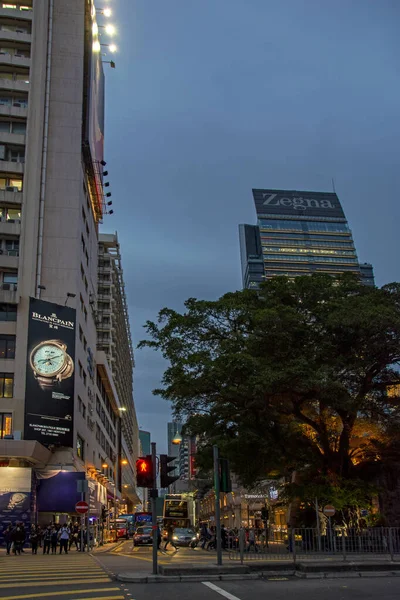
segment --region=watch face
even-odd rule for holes
[[[43,376],[50,377],[56,375],[64,365],[65,361],[65,352],[59,347],[53,344],[48,343],[44,343],[33,350],[31,358],[31,364],[38,374]]]

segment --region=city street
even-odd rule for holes
[[[335,581],[303,580],[253,581],[223,582],[186,583],[166,584],[125,584],[135,600],[165,600],[165,598],[178,598],[196,600],[220,600],[224,597],[230,600],[368,600],[374,600],[378,597],[382,600],[397,600],[400,595],[400,578],[389,579],[381,578],[361,580],[341,579]]]

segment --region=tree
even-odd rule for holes
[[[207,462],[211,445],[216,442],[245,486],[266,478],[271,471],[283,475],[296,471],[328,477],[333,484],[340,480],[361,477],[365,480],[382,465],[386,456],[398,455],[397,433],[400,420],[399,374],[400,344],[400,284],[390,284],[380,289],[361,285],[355,276],[345,274],[337,279],[319,274],[292,279],[277,277],[264,283],[258,291],[246,290],[227,294],[215,301],[190,299],[185,302],[186,311],[182,314],[167,308],[160,311],[157,323],[148,321],[145,327],[150,338],[138,344],[160,350],[169,363],[162,380],[163,387],[153,392],[172,402],[175,414],[187,420],[187,431],[198,437],[203,453],[203,461]]]

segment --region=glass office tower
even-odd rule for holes
[[[372,266],[366,263],[360,267],[352,235],[339,200],[335,193],[306,192],[264,189],[253,189],[253,195],[257,216],[257,225],[239,225],[243,288],[257,288],[261,282],[277,275],[283,275],[291,277],[316,273],[325,273],[336,275],[345,272],[356,273],[366,285],[374,285]]]

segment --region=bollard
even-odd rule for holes
[[[244,529],[242,528],[240,528],[239,535],[239,545],[240,561],[243,566],[244,556],[244,542],[245,536]]]

